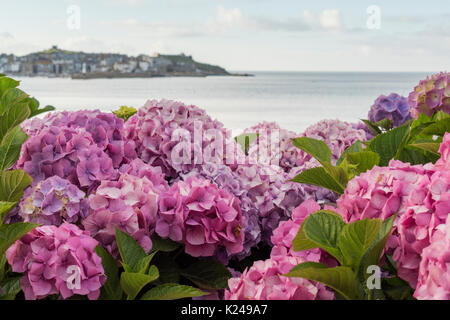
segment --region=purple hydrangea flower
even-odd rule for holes
[[[124,121],[116,116],[112,113],[104,113],[98,110],[81,110],[73,112],[67,111],[49,113],[41,119],[35,118],[25,121],[22,125],[23,129],[28,135],[33,136],[38,135],[43,129],[53,127],[66,127],[76,129],[80,128],[84,129],[91,134],[92,138],[99,148],[107,154],[112,159],[114,168],[118,168],[123,163],[127,163],[136,158],[135,146],[133,141],[130,141],[125,138],[124,125]]]
[[[408,103],[408,99],[399,95],[395,93],[391,93],[389,96],[382,95],[376,99],[368,114],[369,121],[374,122],[378,122],[384,119],[388,119],[392,121],[395,128],[403,124],[407,121],[411,119],[410,109]]]
[[[450,73],[442,72],[428,77],[420,82],[409,95],[408,100],[409,107],[411,108],[411,114],[416,120],[421,112],[430,117],[435,113],[442,110],[443,111],[450,114]]]
[[[88,203],[85,197],[85,193],[67,180],[57,176],[53,176],[34,185],[26,189],[24,196],[19,205],[20,209],[18,214],[27,222],[33,222],[48,225],[54,225],[59,226],[65,221],[72,223],[76,223],[79,219],[87,217]]]
[[[31,137],[23,144],[20,157],[16,165],[17,168],[23,169],[37,182],[44,180],[49,177],[58,176],[69,181],[81,189],[90,191],[96,187],[102,180],[117,179],[117,170],[114,169],[112,159],[100,148],[96,144],[89,133],[82,129],[74,129],[66,127],[55,127],[45,128],[36,135]]]
[[[94,252],[98,242],[89,236],[87,232],[83,231],[73,224],[64,223],[60,226],[42,226],[33,230],[12,245],[6,252],[7,259],[12,268],[13,272],[24,273],[21,279],[21,287],[27,300],[43,299],[49,295],[58,294],[65,300],[73,295],[87,295],[89,299],[97,299],[100,293],[100,289],[106,280],[100,257]],[[71,279],[74,274],[75,278]]]

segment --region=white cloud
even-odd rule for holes
[[[330,10],[325,10],[320,14],[319,19],[321,27],[328,30],[337,30],[341,28],[342,26],[341,18],[341,14],[339,10],[335,9],[328,9]]]

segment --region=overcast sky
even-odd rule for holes
[[[450,71],[450,0],[444,0],[342,0],[338,1],[324,0],[304,1],[296,0],[72,0],[16,0],[2,1],[0,13],[0,52],[24,54],[58,45],[64,49],[92,52],[115,52],[136,55],[141,53],[150,54],[154,52],[191,54],[196,60],[220,65],[230,70],[333,71]],[[367,12],[368,7],[376,5],[382,12],[378,21],[376,11]]]

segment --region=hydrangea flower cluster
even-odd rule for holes
[[[286,171],[297,165],[298,154],[302,151],[295,147],[290,139],[296,138],[298,135],[294,132],[283,129],[282,130],[276,122],[263,122],[259,124],[244,130],[244,133],[254,133],[258,134],[258,138],[249,146],[248,153],[248,159],[249,163],[258,163],[268,165],[278,165]]]
[[[263,261],[256,261],[252,267],[245,270],[240,277],[231,278],[228,283],[229,287],[225,292],[225,300],[330,300],[334,299],[334,294],[321,284],[312,282],[308,280],[300,278],[293,278],[282,276],[298,264],[305,261],[299,257],[286,256],[284,257],[281,256]]]
[[[422,259],[420,263],[420,267],[417,287],[414,296],[416,299],[425,300],[450,300],[450,216],[448,216],[446,224],[441,224],[441,232],[440,236],[436,236],[428,247],[425,248],[422,253]]]
[[[184,181],[180,181],[172,185],[169,190],[160,194],[159,201],[160,217],[156,224],[156,233],[163,238],[169,238],[174,241],[184,243],[186,253],[195,257],[213,256],[219,247],[224,247],[230,255],[239,253],[243,250],[244,235],[242,231],[243,219],[238,199],[224,189],[220,189],[214,184],[209,181],[190,176]]]
[[[96,144],[91,135],[83,129],[74,129],[66,127],[60,127],[54,126],[49,128],[45,128],[36,135],[31,137],[23,144],[20,157],[16,165],[18,169],[23,169],[37,182],[54,176],[58,176],[69,181],[84,190],[89,190],[96,187],[102,180],[117,179],[117,170],[114,169],[112,159],[100,148]]]
[[[435,167],[439,170],[450,170],[450,133],[446,133],[443,138],[443,141],[440,146],[439,153],[441,154],[441,158],[436,162]]]
[[[400,126],[407,121],[411,119],[410,109],[408,103],[408,99],[395,93],[391,93],[391,94],[387,96],[383,95],[379,96],[375,101],[368,114],[369,121],[374,122],[378,122],[385,119],[389,119],[393,122],[393,126],[396,127]]]
[[[45,226],[39,227],[30,232],[12,245],[6,252],[7,259],[12,268],[13,272],[24,273],[21,279],[21,286],[27,300],[42,299],[49,295],[60,294],[62,298],[66,299],[74,295],[87,295],[89,299],[97,299],[100,293],[100,289],[106,280],[100,257],[94,252],[98,242],[89,236],[87,232],[81,230],[73,224],[64,223],[60,226]],[[79,277],[79,286],[76,279],[74,283],[69,279],[75,272]]]
[[[134,115],[125,123],[126,137],[135,142],[139,158],[153,166],[160,166],[166,175],[176,179],[179,173],[186,173],[197,167],[208,162],[215,163],[235,163],[229,159],[225,159],[227,153],[231,151],[236,156],[242,156],[242,151],[233,138],[228,136],[223,124],[216,120],[211,119],[204,110],[192,105],[187,106],[179,102],[164,100],[160,101],[150,100]],[[186,153],[187,159],[182,156]],[[222,144],[222,150],[218,149]],[[208,137],[211,132],[212,136]]]
[[[54,225],[59,226],[65,221],[72,223],[76,223],[80,219],[87,217],[89,204],[85,198],[85,193],[67,180],[57,176],[53,176],[34,185],[26,189],[23,197],[19,205],[20,209],[18,214],[27,222],[33,222],[48,225]]]
[[[152,247],[152,243],[150,237],[154,230],[158,216],[158,197],[161,191],[158,187],[154,186],[152,182],[146,177],[140,178],[127,174],[122,174],[118,181],[103,181],[94,193],[89,196],[89,203],[91,212],[87,218],[82,222],[85,229],[96,239],[116,258],[119,256],[117,245],[115,238],[116,227],[121,230],[129,234],[143,247],[146,252],[149,252]]]
[[[321,206],[316,202],[311,199],[305,201],[299,206],[293,210],[291,219],[281,222],[278,227],[274,231],[271,240],[273,247],[271,253],[271,257],[282,257],[287,256],[300,257],[306,261],[323,263],[331,267],[337,266],[337,261],[323,250],[319,248],[312,249],[298,252],[293,250],[292,243],[298,232],[303,221],[311,214],[320,210],[321,210]]]
[[[160,167],[153,167],[149,165],[144,163],[141,159],[134,159],[130,163],[124,164],[120,167],[119,172],[121,174],[128,174],[139,178],[143,178],[145,177],[152,182],[153,186],[162,191],[166,190],[168,188],[168,184],[162,171]]]
[[[409,95],[408,99],[408,103],[411,109],[412,116],[417,119],[420,113],[423,113],[430,117],[435,113],[442,110],[447,113],[450,113],[450,73],[443,73],[436,74],[421,81],[420,82]]]
[[[49,113],[41,119],[35,118],[25,121],[22,126],[25,132],[30,136],[34,136],[40,133],[43,129],[53,127],[65,127],[77,129],[80,128],[85,129],[92,137],[97,146],[107,154],[112,159],[114,168],[118,168],[122,163],[126,163],[136,158],[135,146],[133,141],[125,139],[124,125],[124,121],[112,113],[104,113],[98,110],[82,110],[73,112],[66,111]]]

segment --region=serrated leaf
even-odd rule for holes
[[[17,294],[21,291],[20,278],[21,277],[11,277],[13,278],[9,278],[1,284],[0,300],[14,300]]]
[[[139,261],[147,256],[143,248],[139,245],[135,239],[126,233],[116,228],[116,241],[119,249],[120,255],[124,263],[133,270],[134,270]]]
[[[380,157],[377,153],[370,151],[362,151],[358,152],[352,153],[347,154],[346,158],[349,164],[357,166],[356,167],[357,173],[360,174],[372,169],[374,166],[378,165],[380,161]]]
[[[298,252],[317,248],[320,246],[315,242],[311,241],[306,235],[304,229],[304,225],[303,223],[300,227],[299,231],[293,241],[293,250]]]
[[[362,257],[371,246],[377,237],[381,228],[382,223],[382,219],[365,219],[363,220],[356,221],[346,225],[342,229],[338,241],[338,246],[344,258],[344,265],[351,267],[356,272],[358,272]]]
[[[35,110],[36,111],[31,112],[30,116],[29,116],[30,118],[43,113],[52,111],[56,110],[56,108],[52,106],[48,105],[43,108]]]
[[[325,210],[321,210],[308,216],[302,224],[306,238],[315,243],[321,248],[325,250],[336,258],[338,261],[343,262],[343,258],[338,245],[338,240],[341,232],[345,224],[341,216],[331,211]]]
[[[32,179],[25,171],[21,170],[13,170],[11,171],[6,171],[0,172],[0,201],[17,202],[21,199],[23,195],[23,191],[27,186],[31,184]]]
[[[0,147],[0,170],[7,170],[15,164],[19,157],[21,150],[22,144],[27,140],[28,136],[25,134],[20,126],[16,126],[16,127],[12,129],[6,134],[1,142]]]
[[[191,265],[185,269],[181,270],[181,275],[185,277],[201,288],[211,290],[218,290],[226,288],[228,284],[228,279],[231,278],[231,273],[224,265],[217,261],[210,259],[205,259],[197,262]]]
[[[35,228],[39,226],[38,224],[30,223],[16,223],[14,224],[4,224],[0,226],[0,256],[4,254],[8,248],[23,236]]]
[[[331,163],[327,162],[323,162],[322,165],[327,173],[333,178],[333,180],[337,182],[342,189],[345,189],[348,182],[348,176],[344,169],[340,167],[334,166]]]
[[[155,233],[152,237],[152,241],[153,245],[152,247],[152,251],[156,251],[155,250],[163,252],[171,252],[175,250],[180,247],[180,244],[169,239],[163,239],[160,237]]]
[[[331,162],[331,151],[327,144],[323,141],[307,137],[301,137],[297,138],[291,139],[294,146],[306,152],[312,156],[320,162]]]
[[[376,136],[382,133],[381,129],[376,125],[368,120],[361,119],[362,122],[364,122],[373,135]]]
[[[8,77],[0,77],[0,96],[1,96],[8,90],[15,87],[19,86],[20,82]]]
[[[150,263],[157,252],[158,251],[155,251],[143,258],[137,263],[133,271],[139,273],[146,274],[149,268],[150,264]]]
[[[444,118],[444,119],[437,121],[434,123],[426,127],[422,132],[422,134],[427,135],[436,135],[441,136],[445,135],[446,132],[450,132],[450,118]]]
[[[151,266],[148,274],[124,272],[121,275],[120,283],[124,291],[127,295],[127,300],[133,300],[146,285],[156,280],[159,276],[158,270],[155,266]]]
[[[387,240],[391,233],[393,225],[397,215],[395,215],[382,222],[381,227],[377,236],[370,247],[366,251],[361,259],[361,262],[359,270],[358,275],[361,281],[365,281],[368,276],[367,272],[367,268],[372,265],[378,265]]]
[[[196,288],[189,286],[177,284],[168,283],[166,284],[160,285],[151,289],[142,296],[141,300],[173,300],[187,298],[198,297],[203,296],[209,294]]]
[[[358,282],[354,273],[351,268],[342,266],[331,268],[313,267],[299,268],[297,265],[297,269],[290,272],[285,276],[292,277],[298,277],[319,282],[331,288],[336,291],[348,300],[359,300],[363,299]]]
[[[394,158],[401,148],[401,147],[408,135],[409,131],[409,125],[403,125],[385,133],[379,135],[372,139],[369,144],[370,150],[375,152],[379,154],[380,158],[380,166],[387,166],[390,160]]]
[[[427,151],[434,154],[439,157],[441,156],[439,152],[440,144],[441,143],[433,142],[423,142],[421,143],[417,143],[409,144],[408,146],[419,149]]]
[[[364,150],[363,143],[359,140],[358,140],[354,143],[344,151],[336,163],[337,166],[339,166],[345,158],[346,158],[347,154],[359,152]]]
[[[5,112],[0,118],[0,141],[2,141],[9,130],[19,125],[30,116],[30,110],[27,104],[19,104],[14,107],[7,110]]]
[[[9,89],[2,95],[0,100],[0,104],[2,107],[0,111],[12,108],[17,104],[27,99],[28,98],[28,94],[17,88],[12,88],[10,89]]]
[[[4,223],[3,222],[7,214],[16,206],[17,202],[0,201],[0,225]]]
[[[335,192],[339,194],[344,194],[344,188],[322,167],[317,167],[306,170],[302,171],[302,172],[290,181],[294,181],[293,182],[309,184],[325,188]]]
[[[114,259],[104,248],[99,245],[95,248],[96,254],[100,257],[102,261],[102,265],[107,279],[104,285],[102,286],[100,299],[105,300],[121,300],[123,293],[122,289],[120,285],[119,273],[119,269],[117,263]]]

